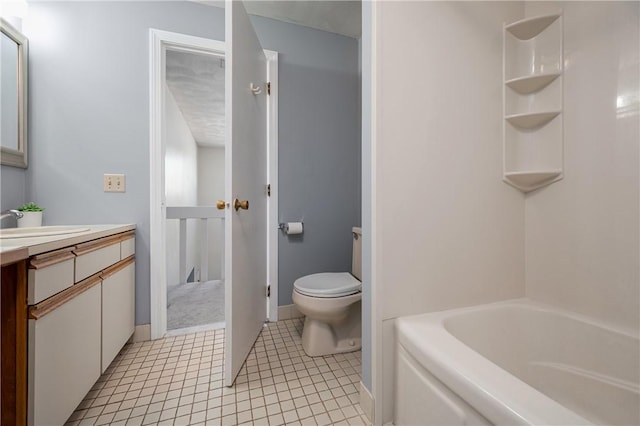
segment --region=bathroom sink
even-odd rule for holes
[[[43,226],[41,227],[34,227],[16,228],[0,229],[0,239],[21,238],[27,238],[62,235],[78,233],[87,231],[91,228],[86,227],[70,226]]]

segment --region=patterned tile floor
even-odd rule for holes
[[[294,319],[270,323],[265,326],[232,388],[223,387],[223,360],[224,330],[215,330],[126,345],[68,420],[68,425],[144,425],[149,424],[174,425],[232,425],[239,424],[272,426],[277,425],[364,425],[368,423],[359,405],[359,388],[361,361],[361,352],[311,358],[305,355],[301,345],[302,319]]]

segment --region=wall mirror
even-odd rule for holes
[[[27,168],[27,77],[28,39],[5,20],[0,17],[0,112],[0,164],[23,168]]]

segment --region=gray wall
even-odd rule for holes
[[[273,20],[254,17],[253,22],[263,47],[279,51],[279,222],[304,221],[304,233],[296,237],[279,233],[279,305],[292,304],[293,282],[301,276],[318,272],[351,271],[352,226],[360,226],[360,172],[358,44],[356,39],[293,25],[274,24]]]
[[[150,321],[149,290],[149,130],[148,95],[148,28],[154,28],[221,40],[224,36],[224,11],[220,9],[189,2],[30,2],[30,12],[23,27],[30,40],[30,164],[27,181],[27,197],[46,207],[47,224],[134,223],[138,224],[136,287],[136,324],[144,324]],[[317,271],[348,270],[350,263],[350,227],[359,223],[359,176],[355,166],[359,160],[357,105],[358,99],[357,40],[263,18],[253,18],[257,33],[265,48],[280,51],[280,219],[285,220],[304,220],[307,230],[300,240],[280,240],[280,304],[289,304],[293,280],[301,275]],[[122,195],[102,192],[103,173],[123,173],[127,175],[127,192]]]
[[[26,170],[24,169],[6,166],[0,166],[0,210],[14,209],[27,202],[26,197],[27,180],[26,179]],[[2,220],[1,227],[13,227],[17,226],[16,219],[12,218],[7,218]]]

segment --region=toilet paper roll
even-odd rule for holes
[[[285,225],[285,230],[286,234],[291,235],[302,234],[303,232],[303,223],[301,222],[290,222]]]

